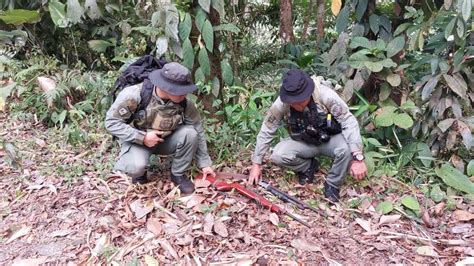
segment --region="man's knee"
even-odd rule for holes
[[[133,160],[132,158],[132,160],[124,162],[125,161],[121,161],[116,164],[114,168],[116,170],[123,172],[132,177],[139,177],[145,174],[148,164],[148,162]]]
[[[180,130],[182,130],[181,134],[184,136],[183,139],[183,145],[192,145],[196,144],[197,146],[198,138],[198,132],[191,126],[185,126]]]
[[[284,148],[278,147],[278,145],[276,146],[274,150],[270,157],[271,161],[276,164],[282,166],[282,165],[286,165],[290,163],[295,160],[295,155],[287,152]]]
[[[340,161],[351,161],[352,159],[352,154],[350,149],[348,145],[346,144],[347,145],[342,145],[334,149],[334,159]]]

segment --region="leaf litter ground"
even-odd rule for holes
[[[378,264],[401,263],[405,264],[426,263],[449,264],[474,258],[473,208],[458,197],[455,211],[446,210],[443,202],[436,204],[420,192],[393,178],[373,178],[361,184],[347,184],[343,190],[343,204],[332,207],[321,198],[322,176],[317,184],[304,187],[294,185],[295,180],[277,177],[282,170],[276,167],[266,167],[266,180],[318,208],[320,213],[293,209],[291,205],[279,204],[311,224],[309,229],[290,218],[276,215],[234,192],[224,193],[214,191],[207,181],[196,181],[196,193],[183,197],[170,182],[166,168],[166,159],[161,158],[151,175],[152,183],[144,186],[132,186],[124,175],[109,172],[119,150],[108,135],[100,129],[88,133],[87,148],[70,147],[59,130],[47,129],[39,123],[11,121],[4,114],[0,119],[0,135],[3,144],[0,148],[0,188],[2,192],[0,199],[0,264],[33,265],[44,263],[75,264],[154,265],[160,264],[219,265],[281,264],[286,265],[313,264]],[[405,195],[416,197],[423,207],[420,218],[411,218],[401,209],[385,215],[376,212],[375,207],[381,201],[397,201]],[[221,170],[243,172],[249,164],[247,155],[242,155],[244,162]],[[281,202],[259,188],[253,188],[277,204]],[[20,168],[11,167],[12,161],[20,164]]]

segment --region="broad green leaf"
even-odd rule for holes
[[[96,52],[101,53],[105,52],[108,47],[113,46],[114,45],[110,42],[102,40],[91,40],[87,42],[89,47],[90,48]]]
[[[192,27],[192,21],[191,17],[189,13],[185,13],[184,18],[184,20],[180,23],[179,24],[179,38],[180,36],[181,40],[185,40],[189,38],[189,35],[191,31]]]
[[[397,65],[392,59],[388,58],[386,59],[385,59],[379,62],[383,65],[383,67],[389,68],[393,67],[397,67]]]
[[[379,50],[381,51],[385,50],[386,46],[386,44],[384,40],[380,38],[378,39],[377,39],[375,43],[376,43],[375,47]]]
[[[375,118],[375,122],[378,128],[379,127],[388,127],[392,125],[393,125],[394,121],[393,121],[396,114],[395,112],[396,108],[392,106],[384,106],[386,107],[382,107],[380,113],[379,112],[379,111],[376,112],[377,114]]]
[[[210,74],[210,64],[208,54],[206,50],[206,49],[201,48],[198,54],[198,61],[202,70],[202,71],[205,76],[209,76]]]
[[[233,73],[232,68],[229,63],[227,59],[225,59],[221,61],[222,77],[225,83],[230,86],[233,82]]]
[[[446,27],[444,37],[445,35],[445,39],[448,40],[449,36],[453,34],[453,30],[457,19],[457,17],[453,17]]]
[[[464,39],[465,31],[465,25],[463,20],[458,20],[457,22],[456,33],[457,31],[457,36],[462,39],[463,37]]]
[[[155,12],[152,15],[151,21],[151,25],[154,27],[163,27],[161,26],[165,25],[165,19],[166,15],[164,10],[159,10]]]
[[[39,22],[41,18],[39,12],[34,10],[14,9],[13,10],[3,11],[0,12],[0,20],[4,21],[7,24],[20,25],[26,23],[34,23]]]
[[[200,82],[204,83],[205,81],[205,76],[200,66],[196,71],[194,75],[195,79],[195,83]]]
[[[381,214],[386,214],[390,213],[393,209],[393,205],[392,203],[388,201],[386,201],[379,203],[376,207],[376,211],[383,213]]]
[[[338,15],[341,10],[342,4],[342,0],[332,0],[331,6],[331,10],[334,16],[338,16]]]
[[[465,22],[468,22],[471,15],[472,9],[472,0],[459,0],[457,1],[462,1],[462,16]]]
[[[370,60],[364,53],[356,52],[349,57],[349,61],[348,62],[351,67],[357,68],[359,69],[364,67],[364,63],[370,61]],[[362,49],[361,51],[363,51]]]
[[[156,57],[159,58],[168,50],[168,39],[169,38],[161,36],[163,37],[159,37],[156,41]]]
[[[381,87],[379,95],[379,100],[381,101],[385,101],[390,96],[391,92],[391,87],[385,82],[384,82]]]
[[[367,142],[377,147],[382,146],[382,145],[377,139],[373,138],[367,138],[367,140],[366,138]]]
[[[213,52],[214,38],[213,29],[211,24],[209,20],[206,20],[204,23],[201,33],[205,43],[205,45],[208,51],[212,53]]]
[[[389,84],[394,87],[399,86],[401,83],[401,79],[399,75],[397,74],[392,73],[388,75],[387,78],[386,78]]]
[[[468,164],[467,168],[466,172],[467,170],[467,175],[470,177],[474,176],[474,160],[470,160],[470,162]]]
[[[67,0],[67,16],[69,20],[72,24],[75,24],[81,22],[81,19],[84,14],[85,10],[84,9],[81,5],[78,0]]]
[[[185,39],[182,46],[183,52],[183,60],[182,64],[188,68],[189,69],[193,69],[195,56],[194,54],[194,50],[190,41],[189,38],[187,39]]]
[[[361,21],[362,18],[367,8],[368,2],[368,0],[359,0],[357,4],[355,13],[357,21]]]
[[[416,211],[420,210],[420,206],[418,202],[414,197],[410,196],[405,196],[401,199],[401,203],[406,207],[412,210]]]
[[[0,111],[3,111],[6,104],[6,100],[11,94],[11,93],[18,83],[14,82],[10,84],[3,87],[0,87]]]
[[[459,73],[456,73],[452,75],[453,76],[447,74],[443,74],[443,76],[447,84],[451,89],[451,90],[457,94],[462,98],[466,98],[467,89],[467,85],[464,79]]]
[[[348,5],[347,5],[345,6],[344,6],[338,16],[337,16],[335,24],[336,24],[336,32],[340,33],[344,31],[346,29],[349,22],[350,9]]]
[[[210,8],[211,0],[199,0],[198,2],[202,9],[208,13],[210,12]]]
[[[197,27],[200,33],[202,30],[202,26],[203,28],[204,23],[207,19],[207,15],[202,9],[198,9],[196,13],[195,22]]]
[[[430,63],[432,75],[435,75],[437,70],[439,66],[439,58],[437,57],[433,57],[430,61]]]
[[[380,24],[386,31],[387,32],[392,32],[392,27],[390,19],[385,15],[382,15],[378,18],[380,18]]]
[[[179,42],[178,31],[179,19],[179,15],[178,11],[174,5],[170,5],[166,11],[165,27],[165,31],[166,35],[167,36],[173,39],[178,42]]]
[[[446,196],[446,193],[443,191],[441,189],[439,185],[434,185],[436,186],[433,186],[430,192],[430,196],[433,200],[434,202],[438,203],[442,201]]]
[[[240,31],[240,30],[235,24],[229,23],[227,24],[221,24],[217,26],[213,27],[214,31],[228,31],[234,33],[239,33]]]
[[[367,38],[363,37],[355,37],[351,40],[350,47],[350,48],[355,49],[353,48],[362,47],[370,49],[372,48],[372,46],[370,42]]]
[[[417,158],[420,159],[420,160],[425,167],[430,167],[432,163],[434,160],[432,153],[429,147],[426,143],[421,143],[421,142],[417,144],[418,156]]]
[[[369,154],[366,153],[365,159],[364,160],[368,170],[368,176],[372,176],[375,170],[375,165],[373,157]]]
[[[395,31],[393,35],[396,36],[405,31],[408,27],[412,25],[412,23],[402,23],[404,24],[400,24]]]
[[[211,4],[214,9],[218,12],[220,16],[220,20],[222,21],[225,17],[225,1],[223,0],[212,0]]]
[[[474,184],[464,175],[458,170],[450,165],[451,164],[446,163],[441,167],[435,170],[436,174],[442,179],[445,184],[459,191],[474,195]]]
[[[378,72],[382,71],[382,70],[384,66],[382,62],[382,61],[373,62],[371,61],[367,61],[363,63],[370,71],[374,72]]]
[[[426,101],[431,95],[431,94],[435,88],[439,80],[440,76],[441,75],[436,75],[438,76],[431,77],[428,81],[424,86],[422,90],[422,101]]]
[[[378,16],[379,15],[373,14],[369,17],[369,21],[370,27],[372,31],[376,36],[379,31],[380,25],[380,17]]]
[[[212,84],[212,88],[211,92],[213,96],[214,95],[217,98],[219,96],[220,88],[220,82],[217,76],[216,75],[213,79]]]
[[[391,40],[387,46],[386,50],[387,52],[387,57],[392,57],[402,50],[403,49],[405,45],[405,41],[403,36],[399,36]]]
[[[405,113],[401,113],[403,114],[396,114],[393,119],[395,125],[399,126],[400,128],[407,129],[413,126],[413,121],[411,117],[407,114]]]

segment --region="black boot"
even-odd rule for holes
[[[132,178],[132,184],[138,184],[142,185],[148,183],[149,181],[146,175],[147,174],[145,171],[144,175],[137,177]]]
[[[313,183],[314,181],[314,173],[319,170],[319,162],[315,159],[313,158],[311,161],[310,167],[306,171],[298,173],[298,181],[300,185],[304,185],[306,184]]]
[[[326,182],[324,184],[324,196],[329,200],[332,202],[339,202],[340,194],[339,196],[340,190],[340,189],[333,186]]]
[[[189,194],[193,193],[195,187],[194,186],[193,182],[190,181],[188,177],[185,176],[187,175],[176,176],[173,174],[171,174],[171,181],[177,186],[179,186],[180,191],[184,194]]]

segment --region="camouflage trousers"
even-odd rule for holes
[[[270,158],[277,165],[289,168],[296,172],[303,172],[309,168],[313,158],[322,155],[327,156],[333,159],[332,167],[326,177],[326,181],[331,185],[338,188],[345,182],[345,177],[353,159],[351,151],[342,134],[338,134],[331,136],[329,142],[316,146],[300,141],[296,141],[290,138],[284,139],[276,145]]]
[[[114,169],[123,172],[132,177],[139,177],[144,175],[149,165],[149,159],[152,154],[169,155],[174,154],[171,166],[171,171],[174,175],[179,176],[185,174],[190,168],[198,146],[198,134],[193,126],[180,126],[170,135],[165,138],[164,142],[160,143],[152,148],[128,142],[122,143],[118,161],[115,165]]]

